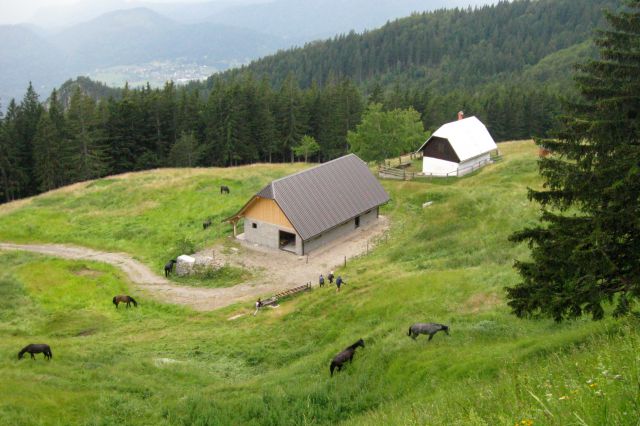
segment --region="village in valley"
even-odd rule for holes
[[[177,425],[297,425],[302,424],[423,425],[635,425],[638,421],[638,344],[640,156],[636,60],[640,45],[640,0],[515,0],[511,2],[468,2],[412,14],[373,29],[304,44],[220,73],[199,67],[192,82],[111,86],[85,78],[67,81],[43,100],[30,82],[23,101],[2,102],[0,121],[0,361],[0,425],[93,424]],[[254,4],[248,0],[243,13],[265,13],[285,0]]]

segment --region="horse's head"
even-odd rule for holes
[[[18,354],[18,359],[22,359],[24,355],[24,351],[20,351]]]
[[[364,348],[365,346],[364,340],[362,338],[360,339],[356,342],[356,346],[359,346]]]
[[[443,324],[442,329],[446,334],[446,335],[450,335],[449,332],[449,327],[445,325],[444,326]]]

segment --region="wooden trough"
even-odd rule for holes
[[[266,299],[262,301],[262,306],[268,306],[277,305],[279,300],[280,299],[291,296],[295,294],[309,290],[311,290],[311,282],[307,283],[307,284],[285,290],[278,293],[270,298]]]

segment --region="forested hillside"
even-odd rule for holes
[[[30,88],[21,103],[11,102],[0,124],[0,198],[5,201],[28,196],[77,181],[122,172],[168,166],[224,166],[259,162],[294,161],[293,150],[306,134],[315,138],[320,149],[310,160],[323,162],[348,152],[347,132],[356,128],[368,103],[381,103],[386,110],[412,108],[419,113],[425,129],[432,130],[453,119],[459,109],[483,119],[496,140],[519,139],[545,135],[551,129],[559,107],[560,96],[572,94],[569,73],[572,64],[594,54],[589,39],[595,27],[601,25],[601,9],[619,4],[613,0],[523,0],[477,9],[440,11],[416,15],[390,23],[376,31],[348,35],[271,56],[240,70],[212,77],[205,83],[193,83],[181,89],[169,83],[162,89],[143,88],[114,91],[85,80],[66,84],[61,93],[54,92],[43,107],[35,91]]]
[[[392,22],[377,30],[338,36],[330,40],[310,43],[301,48],[286,50],[253,62],[248,66],[227,72],[231,76],[251,71],[258,79],[265,75],[276,85],[281,84],[289,73],[293,73],[302,87],[308,87],[314,82],[320,85],[333,79],[346,77],[370,89],[378,82],[384,86],[398,82],[404,86],[419,87],[427,86],[443,91],[462,88],[470,92],[490,82],[504,83],[505,79],[516,78],[529,67],[534,66],[547,56],[580,43],[591,37],[594,27],[604,25],[602,8],[614,8],[621,2],[614,0],[524,0],[511,2],[503,1],[496,5],[470,9],[445,9],[430,13],[422,13]]]

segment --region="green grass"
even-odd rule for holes
[[[161,270],[168,259],[211,245],[232,234],[231,226],[221,221],[233,214],[264,185],[273,179],[301,169],[303,164],[274,166],[260,165],[231,169],[167,169],[122,175],[75,185],[38,196],[28,200],[0,206],[0,241],[62,243],[81,245],[98,249],[127,252],[149,265],[154,270]],[[231,187],[231,195],[220,195],[219,189],[222,184]],[[212,218],[212,226],[205,231],[201,223],[207,218]]]
[[[210,288],[231,287],[239,283],[241,283],[251,279],[254,275],[248,270],[227,265],[226,265],[218,269],[210,269],[203,272],[197,273],[188,276],[172,278],[178,283],[194,287],[206,287]]]
[[[501,145],[506,160],[453,183],[384,181],[393,199],[382,211],[393,219],[390,236],[373,251],[336,272],[349,278],[340,295],[328,288],[308,292],[253,317],[250,306],[233,306],[205,314],[154,302],[131,289],[120,272],[109,266],[88,262],[75,262],[19,253],[0,254],[0,343],[0,424],[36,424],[215,424],[494,425],[509,425],[530,419],[537,425],[636,425],[640,414],[640,370],[638,320],[631,318],[593,322],[586,319],[557,324],[549,320],[519,320],[510,314],[504,302],[504,287],[519,279],[512,268],[513,259],[527,257],[527,248],[506,242],[508,234],[536,220],[537,208],[526,201],[526,186],[538,186],[535,146],[528,143]],[[410,324],[417,321],[437,321],[451,325],[451,336],[438,335],[429,343],[421,337],[416,343],[405,335]],[[328,368],[333,355],[362,336],[367,344],[345,370],[330,379]],[[18,349],[30,342],[47,342],[53,347],[53,361],[16,360]],[[111,295],[122,292],[132,293],[141,304],[137,309],[113,309]],[[30,203],[15,208],[8,216],[29,222],[32,213],[48,219]],[[184,214],[159,201],[156,209],[165,209],[167,219]],[[78,188],[75,197],[83,200],[94,188]],[[273,165],[271,174],[284,173],[288,168]],[[249,168],[258,181],[269,177]],[[136,174],[127,179],[149,178],[153,174]],[[421,204],[431,199],[435,204],[423,210]],[[238,313],[249,314],[232,321],[227,319]],[[106,235],[96,235],[96,241],[109,241]],[[101,189],[119,185],[119,178]],[[62,196],[53,192],[42,199]],[[132,238],[130,245],[144,244]]]

